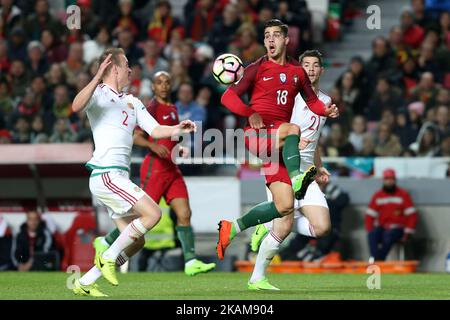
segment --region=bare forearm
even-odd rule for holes
[[[317,168],[323,167],[322,166],[321,154],[319,148],[317,148],[315,149],[314,158],[314,163]]]
[[[98,78],[94,77],[85,88],[82,89],[76,96],[72,104],[72,109],[75,113],[83,109],[86,105],[92,96],[99,82]]]
[[[177,126],[173,126],[159,125],[152,130],[151,136],[156,139],[164,139],[173,137],[181,134],[181,130]]]

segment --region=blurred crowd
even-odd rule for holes
[[[358,156],[367,157],[396,156],[415,157],[450,156],[450,10],[438,11],[425,7],[425,0],[411,0],[409,8],[404,10],[399,17],[399,24],[392,28],[387,37],[380,36],[372,39],[372,55],[366,62],[359,56],[352,57],[346,70],[338,79],[329,93],[342,112],[339,121],[328,121],[329,125],[321,141],[322,154],[326,156]]]
[[[182,120],[187,118],[201,122],[204,128],[235,128],[243,123],[220,105],[220,95],[226,89],[214,81],[210,71],[213,58],[224,52],[236,53],[246,65],[265,53],[262,43],[264,20],[279,18],[290,26],[291,44],[287,50],[294,56],[314,46],[312,36],[312,16],[304,0],[187,0],[181,1],[147,0],[1,0],[0,17],[0,143],[42,143],[87,142],[92,141],[91,131],[84,112],[72,113],[71,100],[90,80],[97,68],[97,59],[106,48],[116,45],[124,48],[130,63],[132,80],[128,90],[147,104],[152,97],[151,77],[160,70],[169,71],[173,77],[172,100],[176,105]],[[320,143],[323,156],[450,156],[449,112],[450,100],[450,15],[449,11],[431,12],[424,6],[424,0],[411,1],[411,8],[401,13],[398,26],[393,27],[387,38],[379,37],[372,40],[372,57],[367,61],[358,56],[352,57],[347,71],[341,75],[329,93],[342,112],[340,119],[328,123]],[[66,25],[66,8],[73,3],[81,9],[81,29],[70,30]],[[348,1],[337,1],[345,12]]]
[[[109,46],[120,46],[125,50],[132,70],[131,83],[128,90],[147,104],[152,97],[151,80],[155,73],[162,70],[170,72],[172,76],[172,100],[177,106],[181,120],[188,118],[201,122],[204,128],[235,128],[239,121],[224,108],[220,106],[220,95],[226,89],[214,81],[210,73],[212,60],[221,53],[230,52],[238,54],[246,64],[265,54],[262,44],[263,21],[276,17],[301,30],[290,48],[295,56],[310,45],[310,16],[305,1],[221,0],[148,1],[144,0],[43,0],[27,1],[1,0],[0,22],[0,143],[44,143],[85,142],[92,141],[91,131],[84,112],[75,113],[71,112],[71,102],[76,93],[88,83],[98,67],[97,57]],[[66,8],[74,3],[81,9],[81,29],[70,30],[66,25]]]

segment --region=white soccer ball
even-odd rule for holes
[[[234,83],[240,80],[244,73],[244,68],[241,59],[235,55],[230,53],[225,53],[216,58],[213,66],[212,71],[214,77],[219,83],[227,85]]]

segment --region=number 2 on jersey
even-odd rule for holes
[[[127,119],[128,121],[128,115],[126,111],[122,111],[122,114],[126,115],[125,116],[125,117],[122,123],[123,125],[128,126]]]
[[[319,128],[320,124],[320,117],[313,115],[311,116],[311,120],[313,120],[313,121],[309,128],[307,129],[310,130],[314,130],[312,131],[316,130],[316,132]],[[318,122],[316,128],[315,126],[316,122]]]

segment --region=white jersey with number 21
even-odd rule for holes
[[[300,151],[301,159],[301,163],[300,168],[302,172],[306,171],[311,165],[314,165],[314,155],[320,136],[321,131],[326,121],[326,117],[319,116],[313,112],[308,108],[306,103],[300,94],[297,94],[293,111],[290,122],[298,125],[301,130],[301,137],[311,139],[314,141],[307,145],[305,149]],[[331,103],[331,98],[323,92],[319,90],[318,97],[325,105]]]

